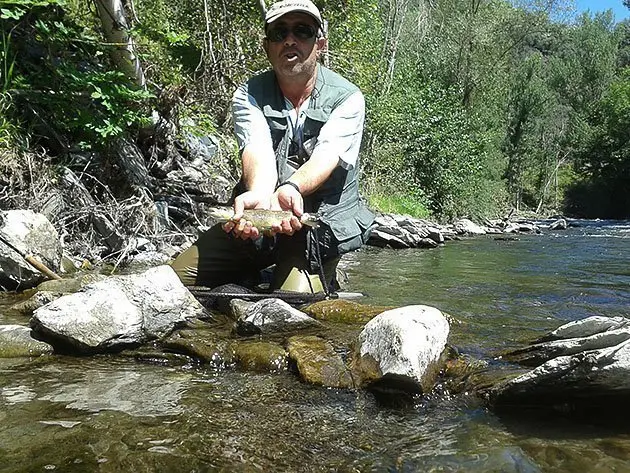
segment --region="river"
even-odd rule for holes
[[[261,374],[186,365],[177,367],[142,364],[122,356],[58,357],[46,360],[0,360],[0,473],[53,471],[70,472],[212,472],[216,471],[359,472],[630,472],[630,429],[555,417],[523,417],[501,418],[489,411],[470,393],[454,395],[439,389],[406,405],[382,405],[369,392],[318,388],[304,384],[289,373]],[[345,263],[348,280],[343,289],[367,294],[362,302],[380,305],[430,304],[455,317],[450,341],[462,353],[493,363],[493,353],[521,345],[564,323],[591,315],[630,316],[630,222],[579,221],[569,230],[506,238],[489,235],[451,242],[434,250],[394,250],[367,248],[353,254]],[[0,301],[0,324],[17,322],[3,314],[9,300]]]

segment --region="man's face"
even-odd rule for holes
[[[325,46],[325,38],[317,39],[316,35],[310,38],[305,37],[309,31],[318,32],[317,22],[309,15],[301,13],[289,13],[270,24],[267,29],[267,37],[264,42],[264,48],[276,74],[285,77],[293,77],[301,75],[313,75],[316,67],[316,63],[319,52]]]

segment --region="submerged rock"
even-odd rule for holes
[[[305,382],[322,386],[340,388],[350,388],[355,387],[353,375],[340,356],[329,342],[317,336],[294,336],[288,339],[287,348],[290,359],[294,362],[301,377]]]
[[[372,319],[377,315],[392,308],[366,305],[351,301],[339,299],[330,299],[312,304],[303,309],[304,312],[317,320],[329,322],[352,323],[366,323]]]
[[[213,330],[207,329],[184,329],[174,333],[161,343],[162,347],[168,351],[185,355],[205,364],[211,364],[213,367],[222,369],[230,367],[234,365],[236,361],[236,353],[232,341],[219,337]]]
[[[279,372],[288,370],[288,358],[286,350],[278,344],[265,341],[242,341],[234,344],[234,348],[236,355],[238,366],[245,370],[261,372]]]
[[[160,266],[136,275],[110,277],[106,280],[94,283],[73,294],[66,295],[36,310],[31,320],[31,325],[37,336],[62,349],[90,353],[121,349],[131,345],[138,345],[170,333],[177,324],[189,319],[204,316],[204,309],[183,285],[170,266]]]
[[[376,387],[391,388],[414,392],[428,392],[432,389],[441,366],[441,356],[446,345],[449,332],[449,325],[445,316],[436,308],[420,305],[402,307],[384,312],[366,324],[358,339],[358,348],[353,362],[354,370],[359,373],[363,383]]]
[[[0,327],[0,358],[9,358],[39,356],[53,353],[53,347],[47,343],[34,339],[31,335],[31,329],[27,327],[18,325],[4,325]]]

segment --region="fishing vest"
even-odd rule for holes
[[[316,144],[320,130],[327,121],[334,109],[351,95],[358,91],[357,87],[339,75],[318,64],[316,83],[306,110],[301,143],[294,139],[289,121],[289,112],[273,71],[268,71],[253,78],[247,83],[248,92],[255,100],[264,115],[269,126],[275,155],[279,182],[285,182],[309,158]],[[350,170],[337,166],[327,180],[312,194],[304,197],[304,211],[317,214],[322,222],[329,226],[338,243],[339,254],[358,248],[367,238],[374,216],[360,200],[358,184],[358,162]]]

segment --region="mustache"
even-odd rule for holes
[[[301,56],[301,55],[300,51],[296,48],[291,46],[284,48],[281,53],[283,55],[290,53],[293,53],[299,56]]]

